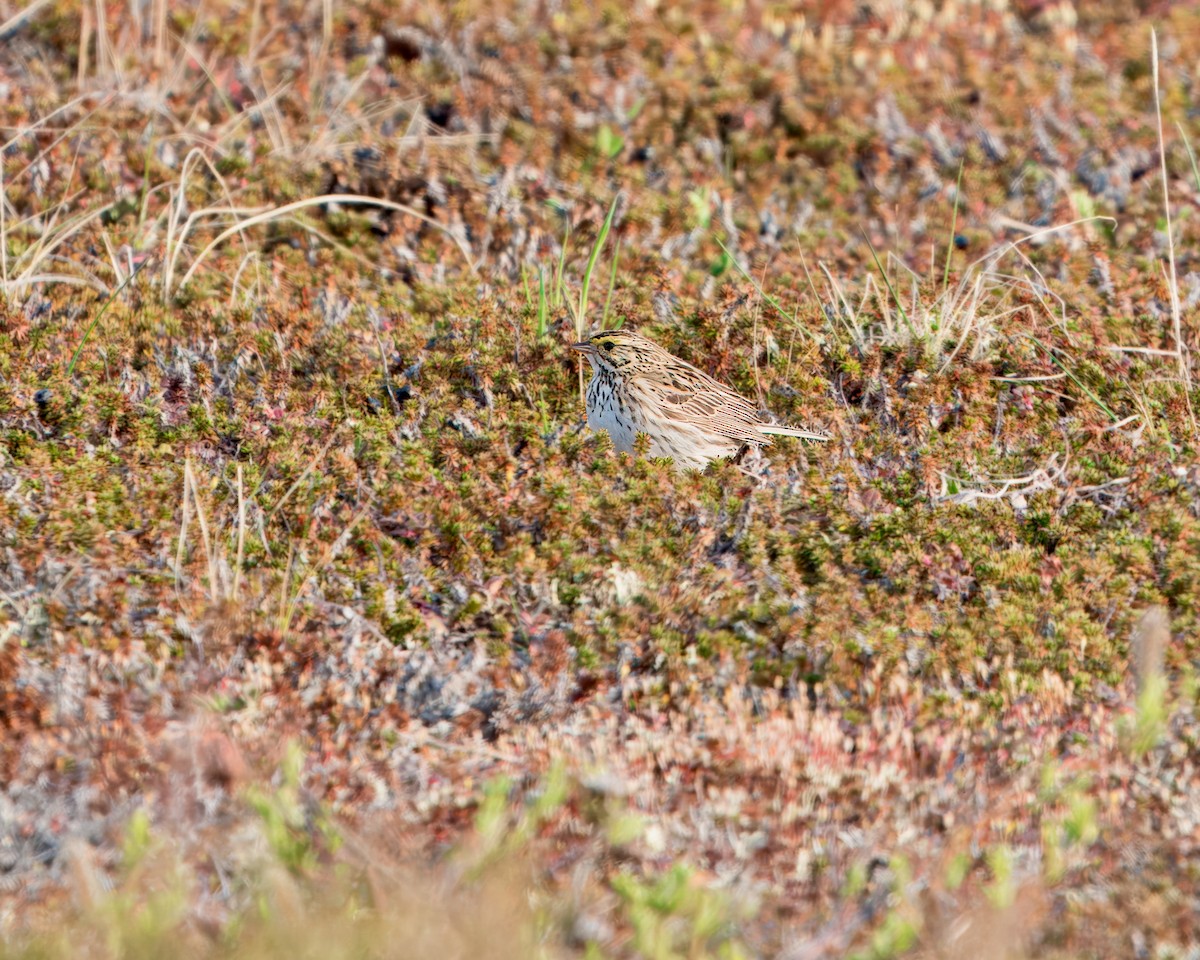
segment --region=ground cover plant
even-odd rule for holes
[[[1185,957],[1198,951],[1196,660],[1200,589],[1200,468],[1195,457],[1200,13],[1194,5],[1039,2],[696,3],[35,2],[0,4],[0,949],[2,956]],[[788,421],[832,434],[820,448],[781,438],[760,458],[697,472],[622,454],[582,426],[581,369],[567,344],[600,325],[633,327]]]

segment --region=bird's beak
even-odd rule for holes
[[[581,353],[587,355],[595,353],[595,346],[588,341],[582,341],[570,345],[570,349]]]

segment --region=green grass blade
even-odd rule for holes
[[[549,310],[544,271],[540,265],[538,271],[538,296],[537,319],[537,333],[539,338],[544,337],[548,329],[548,318]]]
[[[863,237],[869,248],[876,266],[880,273],[895,303],[910,336],[915,341],[919,339],[895,290],[868,236],[863,230]]]
[[[132,281],[141,271],[144,267],[155,258],[147,257],[142,263],[137,266],[125,280],[121,282],[118,286],[110,295],[91,322],[82,337],[73,354],[66,371],[68,377],[72,376],[79,358],[84,347],[93,331],[116,298]]]
[[[1194,179],[1197,186],[1197,190],[1200,191],[1200,167],[1198,167],[1196,155],[1184,128],[1178,121],[1176,125],[1189,157]]]
[[[955,199],[952,216],[951,228],[947,246],[946,260],[943,281],[943,296],[948,286],[948,280],[955,241],[957,222],[957,216],[961,194],[961,186],[965,161],[965,154],[961,159],[957,177]]]
[[[555,275],[554,292],[554,308],[559,309],[565,301],[563,280],[565,261],[571,233],[569,222],[565,228]]]
[[[609,210],[591,251],[582,282],[579,301],[579,308],[576,315],[577,332],[582,337],[592,276],[597,261],[609,234],[619,198],[619,194],[613,200]]]
[[[1040,348],[1044,351],[1051,362],[1058,366],[1069,379],[1107,414],[1114,423],[1120,419],[1103,401],[1074,374],[1067,365],[1055,355],[1054,350],[1032,334],[1028,334],[1029,338]]]
[[[602,317],[601,328],[608,329],[608,321],[612,297],[614,291],[621,249],[621,243],[619,237],[615,247],[610,273],[610,279],[605,301]]]
[[[795,315],[788,313],[776,298],[767,292],[757,280],[744,269],[739,261],[719,238],[713,237],[742,277],[751,283],[762,298],[781,316],[790,322],[802,334],[815,342],[820,343],[820,337],[800,324]]]

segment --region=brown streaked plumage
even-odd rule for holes
[[[812,440],[828,440],[824,434],[766,423],[755,405],[697,368],[676,357],[642,335],[626,330],[598,332],[571,346],[589,359],[593,372],[586,398],[588,425],[594,430],[608,430],[617,451],[632,452],[637,433],[648,434],[650,456],[672,457],[678,466],[700,468],[717,458],[738,456],[747,446],[760,447],[770,444],[772,435],[792,436]]]

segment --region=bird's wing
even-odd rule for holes
[[[652,395],[666,417],[678,421],[706,424],[721,435],[742,443],[764,444],[771,442],[759,429],[761,418],[755,406],[735,392],[696,368],[686,364],[686,370],[655,367],[638,373],[634,378],[636,387]]]

